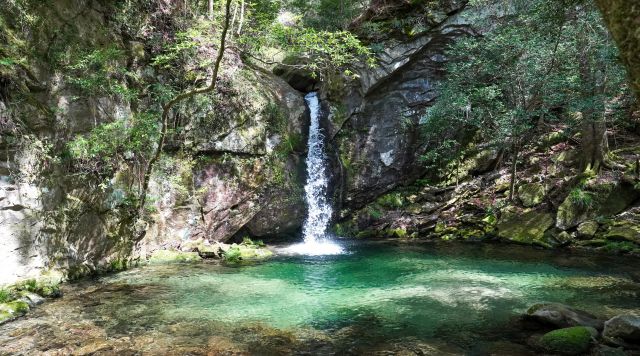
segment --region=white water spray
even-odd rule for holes
[[[325,164],[326,158],[324,150],[324,136],[320,127],[320,106],[317,93],[313,92],[306,95],[305,99],[310,110],[311,122],[308,141],[308,155],[306,159],[307,171],[307,176],[305,188],[305,197],[307,204],[307,217],[304,223],[303,230],[304,242],[290,247],[291,252],[309,255],[324,255],[339,254],[343,252],[342,247],[331,241],[326,233],[332,214],[332,209],[327,199],[328,179]]]

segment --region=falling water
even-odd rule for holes
[[[308,142],[308,155],[306,160],[307,170],[307,176],[305,188],[305,197],[307,204],[307,217],[304,224],[303,230],[304,242],[291,247],[290,250],[297,253],[312,255],[319,255],[338,254],[342,252],[342,247],[331,241],[326,232],[332,215],[332,209],[327,199],[328,178],[326,172],[326,158],[324,150],[324,136],[320,127],[320,107],[317,92],[312,92],[304,97],[310,110],[311,121]]]

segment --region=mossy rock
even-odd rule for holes
[[[14,301],[8,302],[0,304],[0,324],[11,320],[19,316],[26,314],[30,309],[29,305],[27,302],[20,300],[16,300]]]
[[[595,211],[589,208],[581,206],[580,204],[571,199],[571,197],[567,197],[558,208],[556,219],[556,225],[559,229],[566,230],[577,226],[581,223],[595,217]]]
[[[538,147],[543,149],[548,148],[557,144],[563,142],[567,140],[567,137],[565,133],[560,131],[554,131],[544,135],[539,139],[539,143]]]
[[[558,154],[551,159],[557,163],[561,163],[570,166],[577,162],[579,155],[577,150],[570,150],[566,151],[563,151]]]
[[[254,246],[247,246],[241,245],[239,246],[241,257],[246,260],[260,260],[267,259],[273,256],[273,252],[266,248]]]
[[[541,203],[545,195],[545,189],[543,185],[539,183],[530,183],[521,185],[518,189],[518,196],[522,203],[526,207],[532,207],[537,205]]]
[[[596,217],[609,217],[617,214],[621,212],[631,205],[638,197],[638,193],[630,184],[625,184],[611,185],[607,184],[590,187],[585,193],[591,196],[589,206],[585,206],[582,202],[575,200],[571,195],[567,196],[563,203],[559,206],[556,219],[556,226],[563,230],[567,230]]]
[[[200,262],[202,259],[197,252],[187,252],[168,250],[155,250],[149,259],[149,263],[155,264],[172,263],[189,263]]]
[[[239,244],[232,244],[229,249],[225,250],[223,257],[225,262],[230,263],[235,263],[257,261],[268,259],[273,256],[273,252],[266,248],[261,246],[255,245]]]
[[[580,224],[577,229],[578,237],[586,238],[590,238],[594,236],[598,230],[599,226],[598,222],[591,220],[592,221],[587,221]]]
[[[618,222],[608,230],[604,236],[607,240],[620,241],[625,241],[640,244],[640,227],[635,224],[631,222],[625,221],[621,221],[623,222]]]
[[[553,224],[553,218],[550,213],[536,210],[531,210],[522,212],[510,211],[504,211],[497,225],[498,236],[509,241],[526,244],[537,245],[545,247],[552,247],[545,238],[545,233]]]
[[[546,351],[566,355],[578,355],[586,353],[591,347],[591,342],[598,334],[597,330],[591,327],[575,326],[577,327],[572,327],[555,330],[543,335],[539,341],[540,346]]]
[[[29,279],[20,282],[14,285],[14,288],[18,291],[25,291],[38,294],[40,296],[50,298],[57,298],[62,296],[62,292],[60,288],[59,282],[53,280],[47,279]]]

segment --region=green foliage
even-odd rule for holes
[[[399,193],[389,193],[380,197],[376,200],[376,204],[377,203],[383,207],[388,208],[401,208],[404,204],[404,200],[401,194]]]
[[[569,199],[570,199],[572,203],[581,209],[586,210],[592,208],[594,204],[593,194],[582,189],[578,187],[572,190],[569,195]]]
[[[117,95],[127,100],[131,100],[137,96],[137,92],[127,87],[125,83],[125,77],[132,74],[127,71],[126,64],[126,57],[124,51],[114,46],[109,47],[93,49],[79,55],[78,58],[67,58],[70,64],[66,65],[66,76],[69,83],[88,95]]]
[[[95,128],[87,135],[79,135],[67,144],[68,152],[81,169],[101,172],[114,170],[117,163],[128,157],[132,158],[149,151],[157,140],[159,133],[159,125],[156,114],[151,112],[139,114],[127,119],[120,119],[113,122],[100,125]]]
[[[606,251],[610,253],[628,253],[638,251],[640,250],[640,246],[628,241],[608,241],[602,248]]]
[[[364,8],[362,1],[356,0],[320,0],[316,1],[298,0],[290,0],[286,7],[294,11],[304,14],[303,20],[305,26],[317,29],[332,31],[333,30],[343,30],[347,28],[349,24]]]
[[[156,67],[164,69],[171,69],[182,63],[192,60],[197,56],[197,52],[199,48],[212,45],[210,39],[211,35],[210,28],[210,23],[207,21],[195,21],[193,25],[184,31],[176,33],[175,39],[164,47],[162,52],[153,58],[151,64]],[[205,57],[202,61],[197,64],[201,67],[213,64],[213,57]]]
[[[242,261],[242,257],[241,250],[237,247],[230,247],[223,255],[224,261],[230,263],[238,263]]]
[[[447,78],[439,87],[440,98],[421,120],[425,139],[431,149],[423,158],[426,164],[442,167],[444,163],[461,158],[464,147],[469,140],[479,140],[499,149],[516,153],[535,136],[532,131],[543,122],[567,124],[575,130],[582,122],[603,117],[605,113],[624,113],[616,109],[619,97],[627,92],[624,82],[624,72],[616,60],[616,50],[609,37],[596,9],[590,4],[576,4],[570,0],[554,2],[537,0],[528,2],[516,1],[513,8],[514,16],[502,16],[497,21],[491,16],[491,30],[482,37],[471,37],[457,41],[448,50]],[[476,2],[474,6],[490,6],[482,2]]]
[[[377,220],[381,218],[383,214],[382,213],[378,208],[371,205],[366,208],[366,211],[370,218]]]
[[[370,66],[375,65],[375,60],[370,49],[362,44],[351,32],[345,31],[332,32],[328,31],[319,31],[307,28],[288,27],[275,23],[270,32],[272,44],[286,49],[289,57],[298,58],[307,58],[305,66],[311,72],[321,76],[327,73],[341,71],[347,75],[356,76],[349,68],[363,62]]]
[[[12,299],[12,294],[9,290],[4,288],[0,288],[0,303],[4,303],[7,302]]]
[[[54,298],[62,295],[59,283],[50,281],[43,280],[39,281],[35,279],[28,279],[17,284],[13,287],[18,291],[26,291],[37,294],[44,297],[50,297]]]

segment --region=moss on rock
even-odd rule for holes
[[[27,302],[20,300],[16,300],[14,301],[8,302],[0,304],[0,324],[1,324],[14,318],[26,314],[30,308]]]
[[[625,241],[640,244],[640,227],[633,223],[628,221],[621,221],[610,227],[610,228],[604,236],[607,240],[620,241]]]
[[[583,354],[589,350],[591,346],[591,341],[593,337],[597,336],[598,332],[594,329],[590,327],[577,326],[575,327],[565,328],[552,331],[542,336],[540,340],[540,345],[545,351],[567,355],[578,355]]]
[[[521,185],[518,189],[518,196],[522,203],[526,207],[532,207],[537,205],[541,203],[545,195],[545,190],[543,185],[539,183],[530,183]]]
[[[503,212],[497,226],[498,232],[498,236],[507,240],[519,243],[537,245],[545,247],[551,247],[544,237],[544,233],[553,225],[553,218],[551,214],[547,212],[532,210],[520,212],[510,210]]]
[[[189,263],[198,262],[202,260],[197,252],[187,252],[168,250],[158,250],[153,252],[153,253],[149,259],[149,263],[155,264],[170,263]]]

